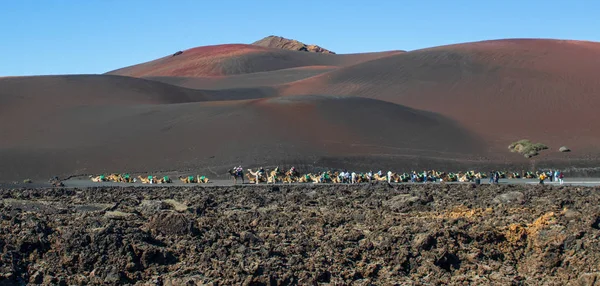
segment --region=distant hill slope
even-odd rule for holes
[[[275,36],[271,35],[255,42],[251,44],[266,47],[283,49],[297,51],[301,51],[317,53],[336,54],[333,52],[328,50],[321,47],[317,45],[308,45],[303,43],[296,40],[284,38],[279,36]]]
[[[407,52],[398,51],[345,55],[303,52],[249,45],[226,45],[194,48],[175,55],[100,75],[79,75],[0,78],[0,180],[105,172],[148,172],[168,170],[191,170],[214,177],[224,177],[227,168],[241,164],[245,167],[294,165],[305,170],[320,168],[344,168],[360,171],[371,169],[413,170],[436,169],[451,171],[470,169],[596,167],[600,162],[600,116],[596,109],[600,104],[600,43],[533,39],[508,39],[443,46]],[[521,139],[544,143],[551,148],[533,160],[508,152],[508,144]],[[569,153],[557,152],[563,144],[574,150]]]
[[[282,93],[291,95],[314,94],[327,94],[371,98],[442,114],[457,121],[470,130],[486,138],[498,154],[504,154],[509,143],[525,137],[550,144],[555,150],[562,145],[577,146],[578,150],[589,149],[599,150],[600,138],[596,130],[600,130],[600,116],[596,108],[600,105],[600,82],[597,77],[600,72],[600,43],[552,40],[513,39],[460,44],[413,51],[344,68],[289,84],[282,89]]]
[[[263,72],[285,69],[312,66],[335,66],[339,67],[351,65],[399,53],[403,51],[390,51],[386,52],[338,55],[332,54],[301,52],[275,48],[271,48],[254,45],[236,44],[229,45],[205,46],[186,50],[177,55],[173,54],[159,59],[111,71],[106,74],[139,77],[191,77],[222,76]]]
[[[332,165],[352,157],[358,158],[351,164],[357,168],[368,168],[368,162],[377,158],[380,163],[390,166],[394,164],[394,156],[423,156],[418,160],[451,160],[458,154],[469,158],[471,152],[480,152],[483,147],[476,137],[443,116],[373,99],[351,98],[339,98],[327,96],[266,97],[249,100],[234,100],[224,101],[210,92],[185,89],[156,82],[120,76],[95,75],[91,76],[49,76],[0,79],[0,95],[2,110],[0,114],[0,130],[3,138],[0,142],[0,180],[17,180],[25,178],[45,179],[56,175],[93,174],[107,172],[137,172],[193,169],[211,177],[224,176],[226,169],[234,165],[254,166],[258,165],[293,164],[309,168]],[[408,129],[414,126],[421,131],[408,140],[397,129]],[[437,138],[452,136],[453,140],[441,141]],[[372,121],[382,125],[373,129]],[[229,95],[231,91],[223,90],[224,95]]]

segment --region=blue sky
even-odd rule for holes
[[[551,38],[600,41],[599,22],[600,1],[586,0],[392,0],[385,1],[315,0],[118,0],[0,0],[0,76],[56,74],[102,73],[118,68],[147,61],[196,46],[230,43],[249,43],[269,35],[278,35],[321,46],[339,53],[351,53],[401,49],[410,50],[448,44],[500,38]]]

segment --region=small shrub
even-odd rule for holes
[[[527,139],[523,139],[515,142],[509,145],[508,148],[511,152],[515,152],[524,155],[524,157],[529,158],[539,155],[540,151],[548,149],[548,148],[549,147],[544,144],[540,143],[533,143]]]
[[[24,181],[23,179],[23,183],[27,184],[32,183],[32,180],[30,179],[25,179]]]
[[[572,151],[568,148],[569,147],[563,146],[559,148],[559,151],[562,152],[568,152]]]

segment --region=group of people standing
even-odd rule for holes
[[[551,171],[553,170],[549,170],[549,171],[540,173],[538,179],[539,177],[539,183],[543,185],[545,180],[548,179],[552,182],[558,182],[561,186],[564,182],[564,176],[563,172],[557,170]]]

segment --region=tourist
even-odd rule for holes
[[[389,171],[387,173],[387,179],[388,183],[391,183],[392,173],[393,172]]]
[[[541,172],[539,176],[539,184],[543,185],[544,183],[545,178],[546,180],[546,174],[543,172]]]
[[[564,175],[562,171],[560,173],[559,171],[558,178],[560,184],[561,186],[564,182]]]
[[[489,184],[492,184],[494,181],[495,171],[490,171],[489,176]]]

